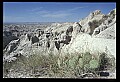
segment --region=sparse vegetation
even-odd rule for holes
[[[88,77],[99,77],[99,73],[97,72],[105,70],[100,68],[105,66],[101,63],[106,62],[103,60],[109,59],[109,60],[108,62],[107,60],[105,65],[107,65],[113,67],[115,66],[113,61],[115,60],[110,61],[110,59],[108,58],[106,58],[105,53],[103,54],[102,52],[101,54],[99,58],[99,59],[94,57],[93,55],[88,52],[85,53],[76,55],[67,55],[63,57],[64,56],[56,55],[52,55],[52,53],[48,55],[42,55],[38,54],[32,55],[27,58],[24,57],[20,58],[15,62],[10,63],[6,63],[2,66],[4,66],[4,72],[5,74],[3,75],[7,75],[10,71],[9,70],[13,69],[14,71],[17,70],[17,72],[24,71],[28,73],[29,73],[30,76],[35,77],[64,77],[77,78],[81,78],[85,77],[85,75]],[[91,75],[93,76],[90,76]]]

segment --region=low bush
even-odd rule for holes
[[[24,57],[20,58],[15,62],[11,63],[13,64],[7,63],[3,65],[4,69],[4,71],[11,69],[17,70],[16,69],[23,71],[23,70],[32,74],[29,75],[32,75],[34,77],[64,77],[77,78],[81,78],[82,75],[87,73],[88,74],[93,74],[92,78],[94,75],[95,77],[99,76],[99,71],[103,71],[104,70],[106,65],[111,66],[111,67],[115,66],[114,61],[116,60],[112,59],[110,62],[110,59],[105,56],[108,54],[102,53],[98,56],[100,57],[95,58],[94,55],[93,55],[88,52],[84,53],[75,55],[65,55],[64,57],[59,55],[53,55],[52,53],[48,55],[44,55],[36,54],[29,56],[28,58]],[[6,74],[10,72],[4,72]],[[108,61],[106,61],[107,60],[108,58]],[[105,64],[105,60],[106,62]]]

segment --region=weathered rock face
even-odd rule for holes
[[[3,50],[10,42],[10,41],[18,39],[16,36],[12,35],[12,32],[8,31],[4,31],[3,34]]]
[[[99,52],[99,53],[106,52],[106,48],[109,52],[106,53],[116,56],[114,55],[116,55],[115,50],[115,40],[114,39],[110,39],[98,38],[93,38],[88,34],[83,34],[85,33],[81,34],[78,34],[72,43],[68,45],[64,46],[63,51],[62,49],[62,53],[70,53],[68,54],[82,53],[89,52],[95,54]]]
[[[116,10],[115,9],[113,10],[109,13],[107,18],[99,27],[95,28],[95,29],[92,35],[94,37],[99,37],[100,38],[101,37],[102,38],[115,39],[115,35],[116,21],[116,13],[115,15]]]
[[[19,38],[19,41],[9,37],[7,36],[12,36],[11,32],[7,32],[5,31],[3,35],[4,36],[3,40],[6,41],[8,41],[5,39],[10,39],[7,43],[3,43],[4,47],[4,58],[5,62],[6,60],[10,61],[15,59],[17,54],[21,54],[23,56],[29,56],[35,54],[42,54],[40,53],[47,55],[51,53],[53,53],[53,55],[56,55],[61,53],[65,55],[66,55],[66,53],[72,54],[77,53],[81,53],[89,51],[89,52],[94,53],[101,52],[105,52],[106,47],[107,48],[110,54],[115,56],[115,41],[116,35],[115,37],[116,19],[116,10],[113,10],[107,15],[102,14],[100,10],[96,10],[88,15],[89,16],[84,19],[83,18],[80,22],[70,23],[54,23],[48,26],[41,26],[45,28],[44,29],[40,27],[34,28],[32,27],[34,26],[28,26],[26,29],[24,25],[23,27],[25,28],[21,30],[17,27],[14,31],[13,34],[15,34],[15,32],[20,36],[15,39],[17,39]],[[15,30],[17,29],[17,31],[15,31]],[[18,32],[18,28],[19,30]],[[13,56],[13,59],[12,58]]]
[[[5,49],[8,53],[11,53],[13,50],[18,44],[18,42],[21,40],[17,39],[19,40],[14,40],[9,43]]]
[[[4,50],[4,57],[3,55],[4,60],[2,61],[6,61],[10,60],[11,62],[11,59],[13,60],[18,58],[12,58],[13,57],[16,55],[12,55],[12,56],[9,54],[16,50],[16,46],[19,44],[20,40],[21,39],[16,39],[18,40],[14,40],[9,43]],[[10,58],[8,57],[12,57]]]
[[[39,41],[38,37],[34,36],[31,38],[32,44],[33,44],[37,42],[39,42]]]
[[[116,23],[111,26],[107,28],[106,29],[104,28],[105,30],[101,31],[99,28],[98,29],[95,29],[93,37],[98,37],[98,38],[115,39],[117,37],[115,36],[115,28],[116,28]],[[101,31],[101,32],[100,31]],[[98,32],[98,33],[97,33]]]
[[[102,14],[100,10],[97,10],[89,14],[89,16],[79,22],[82,27],[81,31],[82,29],[82,32],[87,33],[91,35],[92,35],[93,32],[95,28],[97,28],[100,24],[101,26],[102,22],[104,22],[107,16],[103,14]]]
[[[77,34],[81,32],[81,30],[82,26],[77,22],[76,21],[73,25],[73,30],[72,35],[73,37],[77,35]]]

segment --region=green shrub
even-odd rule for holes
[[[54,55],[51,53],[48,55],[43,55],[37,54],[29,56],[28,58],[24,57],[21,58],[16,61],[17,62],[12,63],[8,63],[4,64],[4,69],[12,69],[10,68],[14,69],[23,70],[24,68],[24,71],[32,71],[32,73],[34,77],[44,76],[46,75],[44,74],[48,74],[46,76],[51,77],[76,77],[82,74],[87,73],[92,73],[90,72],[96,73],[96,71],[99,71],[100,66],[105,64],[101,64],[104,62],[104,58],[105,59],[107,54],[102,53],[102,55],[101,55],[97,58],[96,58],[91,54],[88,52],[85,53],[72,55],[67,55],[63,57],[62,57],[59,55]],[[108,61],[111,66],[114,66],[114,63],[115,59],[113,58],[114,59],[109,59]],[[43,75],[36,76],[33,74],[36,74],[38,72]]]
[[[74,69],[76,65],[78,60],[78,56],[73,56],[73,57],[69,59],[69,66],[73,69]]]
[[[90,64],[85,64],[84,67],[84,71],[87,72],[90,70]]]
[[[91,69],[95,69],[99,67],[99,61],[94,59],[89,62],[90,66]]]
[[[83,62],[84,64],[89,63],[89,62],[92,58],[92,56],[89,52],[85,52],[87,53],[83,54]]]
[[[83,58],[79,58],[79,60],[78,64],[80,68],[83,68]]]

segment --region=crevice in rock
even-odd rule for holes
[[[60,42],[59,41],[55,41],[55,46],[57,49],[58,51],[60,47]]]
[[[33,37],[32,38],[32,44],[37,43],[35,42],[39,42],[39,39],[35,36]]]

